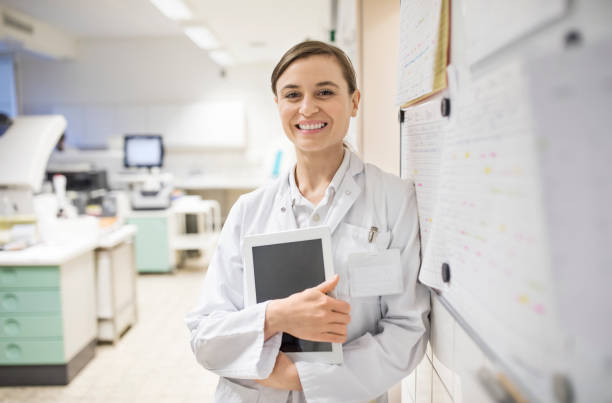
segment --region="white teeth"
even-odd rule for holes
[[[319,123],[315,124],[310,124],[306,125],[302,124],[298,124],[298,127],[303,130],[312,130],[319,129],[325,126],[327,124],[323,123]]]

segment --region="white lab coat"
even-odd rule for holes
[[[281,333],[264,342],[265,302],[244,308],[242,241],[246,235],[266,233],[297,228],[292,208],[288,176],[283,176],[273,183],[240,197],[231,210],[221,233],[217,249],[210,263],[200,305],[185,318],[191,333],[191,345],[198,362],[221,377],[216,391],[215,402],[350,402],[387,402],[386,391],[413,370],[423,357],[429,332],[429,292],[417,279],[420,257],[416,198],[412,183],[383,172],[376,167],[362,162],[355,154],[351,154],[347,172],[336,193],[324,224],[331,228],[335,271],[341,276],[336,291],[337,297],[351,303],[351,321],[348,327],[348,337],[343,346],[343,365],[305,362],[295,362],[304,392],[292,392],[264,387],[252,380],[267,378],[274,366],[281,342]],[[350,296],[346,279],[348,256],[352,253],[396,248],[400,250],[404,293],[355,298]],[[375,243],[368,243],[368,232],[373,225],[379,229]]]

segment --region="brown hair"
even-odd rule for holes
[[[340,49],[332,45],[319,41],[305,41],[295,45],[284,54],[274,69],[271,76],[271,85],[274,95],[277,95],[276,88],[277,81],[287,68],[295,61],[301,59],[316,55],[326,55],[335,57],[341,68],[344,77],[348,85],[349,94],[353,94],[357,87],[356,82],[356,75],[352,63],[346,54]]]

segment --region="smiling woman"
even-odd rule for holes
[[[198,362],[221,377],[215,397],[216,402],[338,402],[387,401],[386,390],[408,374],[423,357],[428,335],[429,298],[427,289],[417,282],[419,262],[419,243],[415,196],[413,185],[362,161],[343,145],[351,118],[357,115],[360,96],[351,62],[340,49],[322,42],[309,41],[298,44],[286,52],[272,73],[271,82],[284,133],[295,146],[297,161],[294,169],[271,184],[241,197],[232,208],[221,234],[217,250],[210,263],[200,306],[187,316],[186,321],[191,331],[191,345]],[[327,226],[331,232],[336,277],[317,286],[289,296],[247,307],[244,303],[242,242],[245,236],[320,225]],[[343,343],[344,362],[340,365],[295,361],[279,350],[283,332],[305,340]],[[335,299],[326,294],[333,290]]]
[[[360,94],[356,89],[351,92],[347,83],[343,77],[341,67],[334,56],[322,55],[315,55],[295,61],[290,65],[276,81],[277,93],[275,100],[278,106],[283,129],[288,137],[294,144],[298,153],[307,153],[318,152],[323,158],[334,157],[339,166],[342,147],[342,143],[348,129],[350,118],[356,116]]]

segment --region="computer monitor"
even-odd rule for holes
[[[148,168],[157,167],[161,167],[163,163],[164,150],[162,136],[160,135],[145,135],[124,135],[124,167],[143,167]]]

